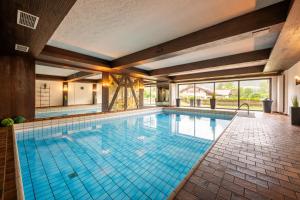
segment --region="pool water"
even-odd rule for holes
[[[35,117],[35,118],[39,119],[42,118],[59,117],[72,115],[81,114],[87,114],[101,112],[101,109],[95,108],[91,109],[87,109],[69,110],[54,111],[44,112],[36,112]]]
[[[232,116],[221,117],[159,112],[158,113],[105,120],[94,122],[66,125],[61,127],[56,127],[17,132],[17,144],[19,155],[25,199],[137,199],[167,199],[170,194],[184,178],[196,163],[210,147],[230,122]]]

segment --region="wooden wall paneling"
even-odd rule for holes
[[[129,84],[129,86],[131,90],[133,96],[136,104],[136,107],[139,108],[139,102],[137,98],[136,94],[133,87],[133,83],[129,76],[127,77]]]
[[[1,89],[0,98],[0,118],[10,117],[14,117],[18,115],[21,115],[30,120],[34,118],[35,112],[35,66],[33,57],[15,56],[0,56],[0,69],[1,67],[0,80]]]

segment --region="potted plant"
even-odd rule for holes
[[[291,115],[291,121],[292,125],[300,125],[300,109],[298,100],[297,96],[294,96],[292,99]]]
[[[216,105],[216,100],[215,93],[213,93],[211,98],[210,101],[210,105],[211,109],[215,109]]]
[[[197,99],[196,101],[197,107],[201,107],[201,99]]]
[[[194,107],[194,97],[191,97],[189,98],[190,102],[190,107]]]

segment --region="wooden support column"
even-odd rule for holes
[[[1,88],[0,97],[0,119],[8,117],[15,117],[19,115],[23,116],[28,120],[33,120],[35,113],[35,67],[34,58],[27,56],[0,56],[0,67],[1,71],[0,76],[0,84]]]
[[[140,79],[139,82],[139,108],[142,108],[144,105],[144,84],[143,79]]]
[[[63,106],[68,106],[68,82],[63,82]]]
[[[94,83],[93,86],[93,90],[92,94],[93,98],[93,104],[97,104],[97,84]]]
[[[107,112],[109,107],[109,73],[105,72],[103,72],[102,75],[102,112]]]

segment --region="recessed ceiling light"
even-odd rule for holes
[[[17,24],[33,29],[36,29],[39,19],[40,18],[36,16],[20,10],[18,10],[17,15]]]

